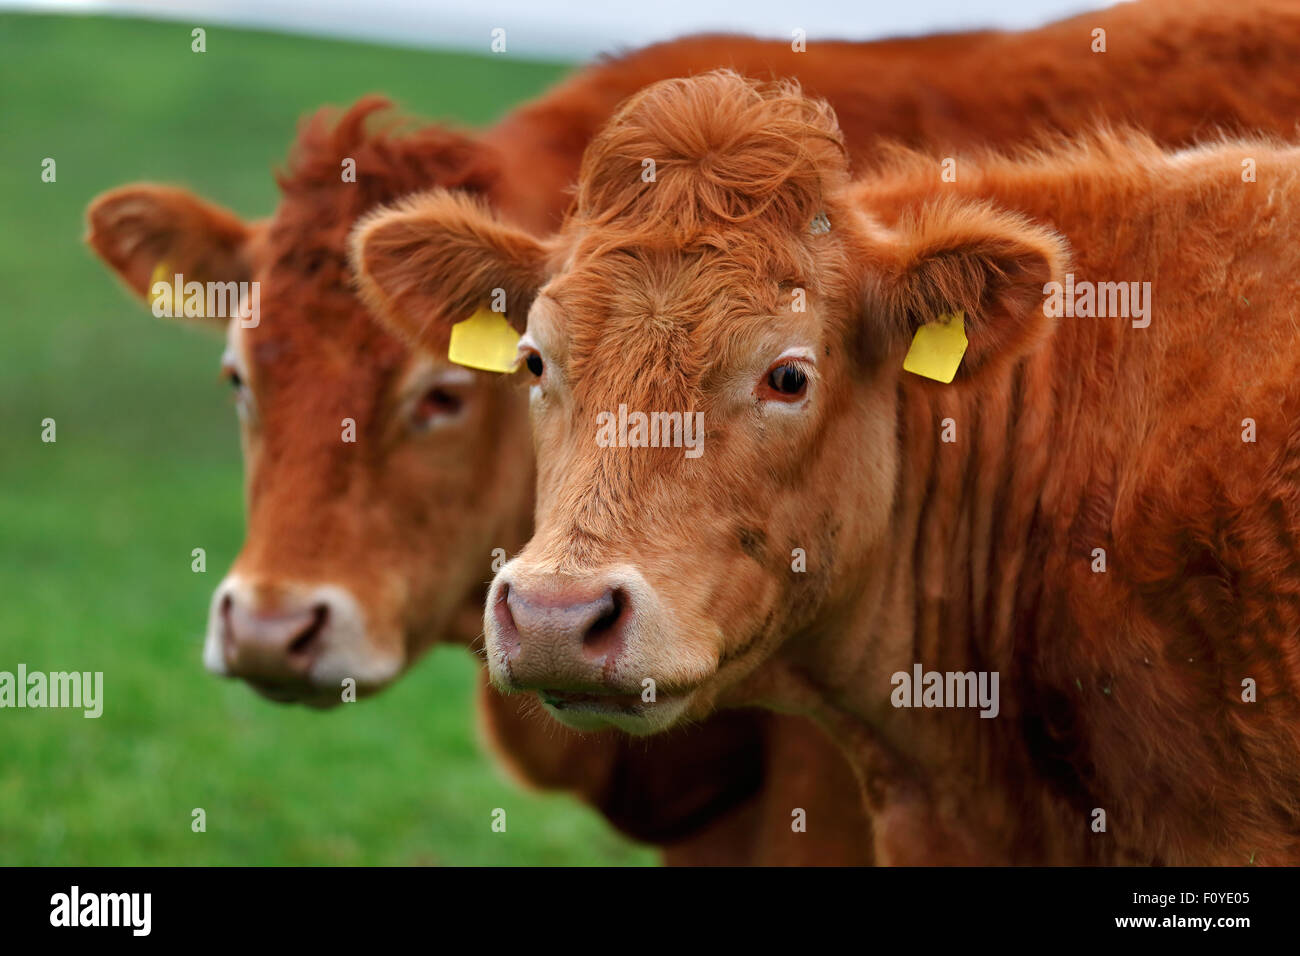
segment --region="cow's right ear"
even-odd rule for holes
[[[1054,324],[1043,308],[1045,284],[1063,277],[1069,253],[1064,239],[1050,229],[988,203],[941,199],[912,210],[890,229],[861,229],[857,259],[863,265],[869,336],[891,353],[900,353],[915,345],[924,326],[955,328],[967,338],[968,348],[954,352],[960,365],[939,361],[947,375],[919,373],[943,381],[964,381],[1025,355],[1050,334]]]
[[[482,308],[503,306],[507,319],[522,333],[529,307],[546,277],[547,253],[542,243],[527,233],[499,221],[477,201],[461,193],[437,189],[372,213],[355,228],[350,241],[350,257],[362,298],[381,321],[404,340],[438,354],[446,354],[452,326]]]
[[[161,266],[169,281],[174,274],[183,274],[185,281],[212,282],[251,281],[252,265],[248,247],[259,230],[228,211],[203,200],[185,189],[149,184],[136,184],[111,190],[96,197],[87,210],[88,231],[86,241],[132,292],[147,302],[155,273]]]

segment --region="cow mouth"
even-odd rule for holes
[[[639,694],[544,689],[537,692],[538,698],[552,718],[577,731],[586,732],[615,728],[635,736],[642,736],[663,731],[678,722],[689,707],[693,695],[676,690],[672,694],[658,693],[654,701],[647,701]]]
[[[645,708],[646,703],[639,694],[577,692],[543,689],[537,692],[538,696],[544,704],[556,710],[572,710],[616,713],[630,715],[639,715]]]

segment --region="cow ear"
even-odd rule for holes
[[[85,240],[136,296],[148,300],[156,271],[166,272],[169,282],[174,274],[181,274],[186,282],[249,282],[252,272],[250,244],[261,228],[244,222],[233,213],[205,201],[184,189],[141,183],[105,192],[92,201],[87,212],[88,232]]]
[[[391,330],[414,345],[441,354],[446,352],[452,326],[484,307],[504,312],[514,328],[523,332],[527,312],[546,275],[546,253],[542,243],[523,231],[499,222],[479,202],[461,193],[435,189],[371,214],[356,227],[350,241],[350,256],[362,299]]]
[[[990,205],[946,201],[930,204],[902,219],[894,228],[871,235],[867,244],[864,294],[871,339],[885,342],[891,356],[910,347],[909,360],[915,352],[919,332],[927,325],[926,338],[945,325],[942,335],[955,334],[954,323],[965,333],[967,345],[953,380],[966,380],[1025,355],[1049,334],[1054,321],[1044,311],[1045,284],[1061,278],[1069,254],[1064,240],[1053,231]]]

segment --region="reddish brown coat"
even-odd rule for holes
[[[551,643],[551,670],[534,685],[620,695],[649,675],[688,719],[721,704],[763,704],[816,716],[847,749],[865,786],[880,860],[894,862],[1296,863],[1300,850],[1300,360],[1294,304],[1300,296],[1300,149],[1237,139],[1170,154],[1139,134],[1089,134],[1018,157],[972,156],[955,183],[936,189],[934,156],[896,153],[877,173],[851,185],[832,112],[786,85],[757,86],[726,73],[654,85],[628,102],[588,149],[572,215],[546,245],[488,219],[453,194],[434,194],[367,223],[354,243],[370,295],[398,327],[437,340],[462,303],[428,298],[417,313],[402,269],[444,267],[457,276],[492,275],[531,303],[527,347],[537,354],[538,521],[532,541],[492,586],[527,592],[542,585],[590,590],[618,567],[627,585],[620,648],[595,673]],[[713,450],[695,461],[676,451],[602,447],[592,416],[625,402],[634,409],[703,409]],[[964,708],[910,709],[894,699],[896,675],[928,670],[999,674],[1000,707],[992,720]],[[1148,311],[1059,319],[1044,306],[1049,287],[1074,275],[1087,282],[1150,282]],[[959,311],[971,342],[952,386],[902,372],[903,356],[919,327]],[[490,612],[487,656],[498,685],[516,680],[498,641],[532,639]],[[808,387],[788,401],[764,384],[795,345]],[[416,255],[394,259],[388,238],[424,239]],[[655,183],[635,176],[642,156],[657,160]],[[791,573],[792,549],[807,549],[807,573]],[[808,311],[791,308],[790,289],[806,289]],[[808,228],[819,212],[829,216],[829,233]]]
[[[1289,67],[1300,50],[1295,16],[1285,3],[1251,2],[1224,11],[1208,2],[1126,5],[1022,34],[985,33],[863,44],[812,41],[807,53],[794,54],[787,43],[700,36],[657,46],[591,67],[478,136],[434,127],[411,135],[371,136],[362,131],[374,104],[361,104],[340,119],[323,113],[305,129],[285,185],[285,201],[271,223],[250,225],[185,196],[140,187],[107,194],[92,209],[92,243],[140,294],[161,259],[199,278],[263,280],[268,321],[249,341],[259,402],[270,411],[267,432],[249,448],[250,526],[241,568],[285,575],[346,575],[409,661],[442,636],[469,641],[476,632],[479,568],[456,567],[453,582],[437,577],[427,549],[436,545],[478,555],[485,545],[515,548],[526,538],[528,472],[498,463],[494,444],[428,461],[423,452],[400,444],[390,456],[346,463],[313,425],[325,411],[331,421],[346,407],[364,433],[392,417],[391,389],[409,367],[410,355],[373,326],[349,292],[341,260],[344,235],[358,215],[407,191],[436,184],[482,196],[507,217],[539,232],[558,222],[583,147],[620,100],[651,81],[728,65],[754,75],[795,75],[837,107],[855,158],[866,159],[877,136],[962,150],[977,142],[1011,142],[1041,127],[1072,129],[1095,114],[1143,122],[1165,142],[1183,143],[1220,124],[1285,132],[1292,124],[1298,86]],[[483,380],[474,392],[487,430],[518,447],[510,416],[522,414],[510,397]],[[855,844],[851,795],[809,819],[844,823],[844,859],[869,860]],[[328,494],[305,475],[334,475],[367,500]],[[411,585],[403,598],[366,568],[398,567]],[[358,158],[362,175],[357,184],[341,185],[338,164],[343,156]],[[490,518],[468,537],[448,518],[472,513]],[[1092,53],[1092,29],[1107,29],[1108,52]],[[601,786],[585,777],[579,791],[602,806]],[[819,750],[825,780],[836,777],[834,752]],[[774,813],[769,835],[788,831],[787,809]],[[488,695],[503,724],[514,721],[509,706]],[[456,502],[470,503],[429,511],[429,495]],[[812,805],[808,794],[769,802]],[[751,745],[752,730],[736,743],[742,752]],[[356,558],[341,567],[331,554]],[[563,782],[534,768],[548,784]]]

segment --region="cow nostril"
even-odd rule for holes
[[[622,619],[628,602],[624,593],[620,588],[609,592],[609,606],[587,629],[583,636],[583,645],[585,650],[591,653],[606,653],[621,643]]]
[[[507,657],[512,657],[518,653],[520,645],[520,634],[511,605],[512,592],[509,583],[503,583],[494,605],[493,612],[504,642],[504,652]]]
[[[233,604],[232,596],[228,593],[222,597],[219,610],[221,644],[227,660],[231,658],[234,652],[235,638],[230,617]]]
[[[320,637],[326,625],[329,615],[328,604],[319,604],[314,607],[311,621],[307,625],[293,640],[288,647],[288,656],[293,659],[311,658],[314,654]]]

